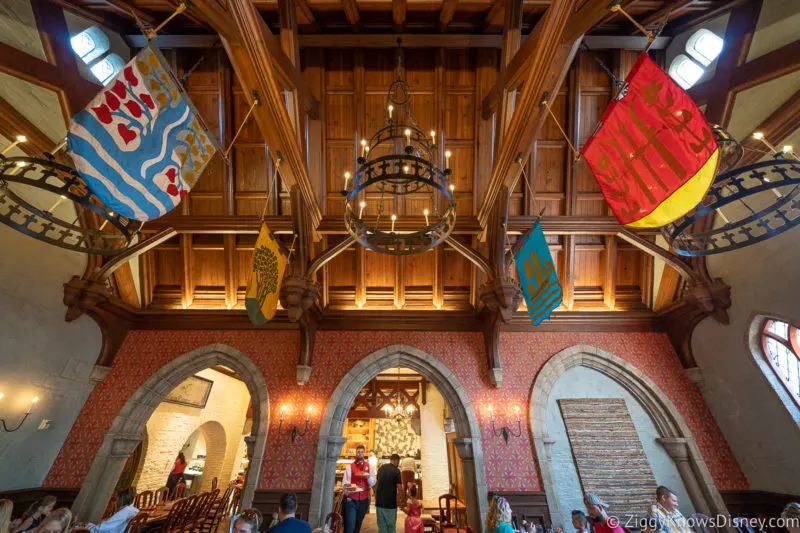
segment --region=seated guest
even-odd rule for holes
[[[10,530],[11,518],[13,510],[13,501],[6,499],[0,499],[0,533],[9,533]]]
[[[47,495],[40,500],[36,501],[26,510],[21,519],[12,525],[11,529],[12,533],[20,533],[32,530],[39,526],[43,518],[52,512],[57,500],[55,496]]]
[[[134,495],[133,489],[121,489],[117,494],[117,512],[107,520],[98,525],[92,524],[87,524],[87,529],[95,533],[123,533],[129,521],[138,514],[139,510],[133,505]]]
[[[609,520],[609,516],[606,511],[608,504],[601,500],[596,494],[587,492],[584,497],[584,503],[587,509],[587,513],[591,519],[594,533],[625,533],[625,530],[618,524],[616,520]]]
[[[261,512],[259,510],[252,508],[242,510],[240,514],[235,515],[231,520],[229,531],[229,533],[257,533],[260,529],[263,519]]]
[[[667,488],[663,486],[658,486],[656,493],[656,503],[652,505],[648,511],[647,516],[648,526],[644,529],[646,530],[664,533],[692,533],[685,518],[678,509],[678,503],[677,496]]]
[[[589,533],[590,531],[588,521],[586,514],[579,510],[572,510],[571,515],[572,523],[577,533]]]
[[[297,508],[297,495],[293,492],[288,492],[282,496],[279,505],[279,520],[278,524],[270,528],[269,533],[311,533],[311,527],[307,522],[297,519],[295,516]]]
[[[34,531],[37,533],[68,533],[72,519],[72,515],[70,510],[66,508],[60,508],[48,514]]]
[[[514,533],[514,529],[511,524],[512,516],[512,511],[509,504],[505,498],[501,496],[495,496],[492,500],[486,519],[486,533]]]

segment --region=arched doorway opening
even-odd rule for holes
[[[531,430],[549,510],[554,526],[565,527],[555,522],[563,516],[553,464],[552,449],[554,442],[548,430],[548,403],[555,384],[560,376],[570,369],[579,366],[594,370],[608,377],[630,393],[641,406],[652,421],[658,434],[657,439],[674,463],[689,496],[697,511],[710,516],[727,515],[727,510],[691,432],[676,408],[658,386],[634,367],[617,356],[588,345],[577,345],[561,351],[550,358],[542,368],[535,380],[529,405],[531,425]]]
[[[231,370],[244,382],[252,402],[252,430],[246,439],[250,464],[245,481],[241,499],[243,507],[251,505],[265,449],[269,411],[267,386],[261,371],[245,354],[225,344],[212,344],[185,354],[173,360],[153,375],[131,396],[113,422],[72,507],[73,513],[95,522],[99,521],[128,458],[140,443],[147,423],[153,413],[174,389],[202,370],[221,365]],[[149,448],[153,449],[153,435],[149,435]],[[226,455],[234,455],[235,449]]]
[[[477,418],[464,390],[453,373],[438,359],[414,347],[403,345],[394,345],[382,349],[369,355],[356,364],[339,384],[331,396],[321,423],[309,516],[310,523],[317,527],[332,508],[336,473],[336,464],[345,441],[342,435],[346,419],[356,396],[366,384],[381,372],[396,367],[408,368],[418,373],[438,389],[447,405],[455,426],[455,438],[453,442],[459,456],[468,522],[479,533],[482,529],[482,523],[487,511],[486,493],[487,489],[480,432]]]

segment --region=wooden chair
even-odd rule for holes
[[[211,488],[213,492],[213,490],[217,489],[218,485],[218,478],[216,477],[215,476],[212,480]]]
[[[131,518],[125,528],[124,533],[140,533],[146,525],[149,515],[148,513],[140,513]]]
[[[234,488],[230,485],[222,497],[217,497],[212,501],[204,523],[202,525],[200,531],[203,533],[211,533],[216,532],[218,526],[222,519],[227,516],[227,512],[229,507]],[[219,492],[217,488],[217,494]]]
[[[154,492],[148,490],[137,494],[134,500],[134,506],[138,509],[148,509],[153,508],[156,504],[156,496]]]
[[[186,489],[186,483],[180,483],[175,486],[169,498],[171,500],[176,500],[184,498]]]
[[[168,500],[169,496],[169,487],[164,486],[154,491],[155,500],[155,504],[163,503]]]
[[[459,528],[458,521],[458,504],[460,503],[457,497],[451,494],[444,494],[439,497],[439,514],[432,517],[436,522],[434,528],[434,533],[466,533],[466,529]]]
[[[181,531],[191,531],[194,526],[194,522],[197,509],[200,498],[196,495],[193,495],[186,498],[187,504],[183,519],[181,526]]]
[[[188,503],[187,499],[181,499],[173,503],[173,504],[168,515],[161,528],[160,533],[183,533],[182,525],[185,520]]]
[[[209,518],[210,511],[219,493],[218,489],[214,489],[213,491],[203,493],[200,497],[196,507],[196,511],[194,514],[193,526],[192,531],[201,531],[203,527]]]
[[[326,526],[331,533],[338,533],[343,526],[343,521],[342,517],[339,513],[335,512],[330,512],[327,516],[324,523],[323,530]]]

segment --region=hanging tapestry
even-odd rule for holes
[[[629,517],[640,517],[652,504],[656,490],[656,484],[652,470],[641,441],[624,399],[620,398],[583,398],[558,400],[583,492],[593,492],[610,505],[609,514],[617,517],[623,526]]]
[[[528,313],[533,325],[538,325],[544,320],[549,318],[551,312],[559,306],[562,301],[563,294],[546,240],[539,221],[537,220],[531,230],[516,245],[515,262]]]
[[[684,215],[701,201],[714,179],[720,157],[717,143],[704,116],[686,92],[650,59],[646,53],[642,53],[626,79],[627,91],[609,106],[602,117],[599,129],[586,143],[582,152],[610,208],[621,223],[631,227],[644,228],[660,227]]]
[[[68,145],[75,167],[91,191],[108,207],[121,215],[135,220],[144,221],[160,217],[178,205],[197,181],[218,147],[216,141],[201,125],[198,112],[173,76],[165,59],[151,42],[133,58],[82,111],[72,117],[68,134]]]
[[[251,322],[256,325],[262,325],[273,318],[276,312],[279,299],[281,282],[288,260],[281,250],[278,242],[271,234],[266,224],[262,224],[255,247],[252,274],[246,290],[245,306]]]

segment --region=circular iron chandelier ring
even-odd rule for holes
[[[414,124],[403,124],[395,123],[390,120],[388,125],[378,129],[366,143],[370,153],[378,146],[388,141],[409,139],[415,144],[405,147],[408,149],[417,147],[421,148],[428,156],[432,156],[437,146],[433,143],[429,137]],[[358,158],[359,164],[363,164],[367,159],[363,156]],[[408,138],[404,133],[406,129],[410,131]]]
[[[349,206],[359,192],[376,183],[387,182],[394,186],[391,194],[402,195],[411,194],[417,192],[426,186],[431,186],[444,194],[450,204],[455,204],[453,193],[446,186],[449,170],[442,171],[426,160],[410,155],[404,155],[398,154],[379,157],[364,163],[357,171],[353,181],[353,187],[351,191],[342,191],[346,196],[346,205]],[[403,162],[408,162],[409,172],[398,172]],[[390,166],[395,167],[394,171],[387,172]],[[414,188],[408,189],[409,185],[413,184]]]
[[[28,157],[3,157],[0,161],[0,220],[18,231],[53,245],[75,251],[105,255],[114,255],[123,250],[138,232],[141,224],[113,212],[105,206],[89,189],[74,169],[53,161]],[[52,193],[59,199],[51,209],[55,209],[62,201],[70,201],[83,208],[93,211],[105,221],[99,230],[85,228],[57,217],[51,211],[38,208],[10,189],[10,182]],[[112,233],[101,230],[108,222],[120,232]]]
[[[800,223],[800,162],[789,159],[777,159],[759,162],[731,170],[717,176],[708,193],[696,210],[661,229],[677,254],[690,257],[712,255],[737,249],[757,243],[787,231]],[[695,234],[687,233],[691,226],[700,219],[736,201],[743,201],[756,194],[788,186],[794,187],[785,194],[779,195],[775,202],[757,211],[745,203],[751,214],[744,218],[730,222],[709,231]]]

